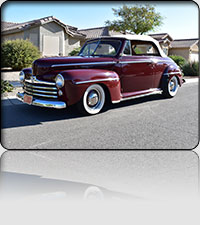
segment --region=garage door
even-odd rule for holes
[[[44,37],[43,42],[43,55],[48,56],[58,56],[59,54],[59,37],[51,36],[42,36]]]

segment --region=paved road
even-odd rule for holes
[[[62,110],[40,108],[23,104],[16,99],[2,100],[2,143],[5,148],[10,149],[192,149],[197,145],[198,141],[198,82],[186,84],[180,89],[176,97],[172,99],[165,99],[158,95],[141,98],[136,100],[132,100],[109,106],[101,114],[86,117],[82,116],[73,108]]]

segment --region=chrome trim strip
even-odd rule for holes
[[[133,97],[121,98],[120,100],[116,101],[112,101],[113,104],[118,103],[122,101],[124,101],[138,98],[143,97],[144,97],[155,94],[161,94],[162,92],[162,90],[160,89],[155,89],[155,91],[152,90],[154,89],[149,89],[149,91],[153,91],[152,92],[140,95],[132,96]]]
[[[168,72],[170,73],[165,73],[162,75],[168,75],[166,76],[176,74],[181,74],[181,72]]]
[[[119,81],[119,78],[107,78],[103,79],[99,79],[93,80],[88,80],[84,81],[74,82],[74,84],[78,85],[79,84],[92,83],[96,82],[109,81]]]
[[[43,81],[37,79],[36,76],[31,76],[31,80],[26,80],[24,81],[32,84],[36,83],[41,84],[54,85],[55,86],[56,85],[55,82],[51,82]]]
[[[114,62],[108,62],[110,61],[106,62],[95,62],[81,63],[73,63],[63,64],[59,64],[51,65],[52,69],[54,67],[58,67],[73,66],[84,66],[93,65],[97,65],[112,64],[116,64],[116,62],[112,61]]]
[[[28,91],[41,93],[52,94],[57,94],[57,90],[56,92],[54,91],[50,91],[42,90],[32,89],[28,87],[25,86],[24,89]]]
[[[144,60],[142,61],[123,61],[118,63],[121,64],[129,64],[142,63],[153,63],[153,61],[151,60]]]
[[[111,102],[114,104],[118,103],[122,100],[116,100]]]
[[[66,108],[66,103],[61,101],[53,101],[47,100],[33,99],[32,105],[43,107],[54,108],[59,109]],[[23,102],[24,94],[25,93],[20,93],[18,92],[16,96],[17,96],[19,100]]]
[[[43,97],[50,98],[58,98],[58,96],[50,95],[39,94],[27,91],[26,89],[25,92],[30,95]]]
[[[28,87],[39,89],[46,89],[53,90],[57,90],[57,88],[56,87],[52,87],[38,86],[32,85],[32,83],[27,83],[26,85],[26,83],[24,84]]]

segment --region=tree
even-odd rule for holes
[[[112,30],[125,33],[126,35],[126,32],[132,32],[136,34],[143,34],[148,32],[149,31],[153,31],[154,29],[162,24],[163,17],[158,13],[156,12],[154,7],[147,4],[143,6],[142,5],[138,6],[133,6],[127,7],[129,6],[124,5],[118,9],[112,9],[114,13],[114,15],[121,18],[121,19],[116,20],[112,21],[106,21],[105,24],[110,28],[108,29]]]

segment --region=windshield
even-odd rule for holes
[[[121,45],[121,41],[119,40],[105,40],[102,39],[94,41],[87,42],[87,43],[81,50],[79,54],[81,56],[113,56],[117,55],[118,52]]]

